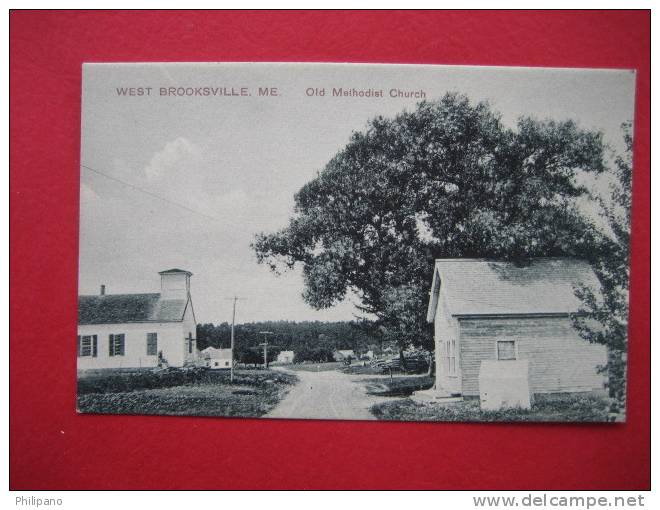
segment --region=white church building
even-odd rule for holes
[[[78,332],[77,343],[78,369],[129,368],[154,367],[161,363],[176,367],[198,360],[196,344],[196,323],[190,291],[190,272],[178,268],[159,272],[161,280],[161,293],[129,294],[106,294],[104,285],[98,295],[80,295],[78,302]]]

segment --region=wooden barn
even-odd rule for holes
[[[594,391],[604,389],[605,378],[597,369],[606,363],[607,351],[604,346],[589,343],[579,337],[571,322],[569,315],[578,311],[580,303],[574,292],[575,286],[584,285],[597,290],[598,282],[590,266],[584,261],[567,258],[538,258],[521,265],[500,261],[480,259],[436,259],[427,316],[427,320],[435,326],[436,387],[425,394],[438,398],[480,396],[479,373],[483,360],[494,360],[503,364],[511,360],[526,360],[529,368],[529,389],[532,394]]]

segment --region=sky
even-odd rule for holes
[[[560,120],[575,119],[582,128],[601,130],[607,142],[619,151],[622,147],[620,124],[633,118],[634,78],[633,71],[439,66],[331,64],[85,64],[83,74],[80,212],[80,249],[79,294],[97,294],[102,283],[109,293],[159,292],[159,271],[175,267],[192,271],[191,292],[198,323],[231,321],[232,295],[246,298],[238,303],[237,323],[267,320],[352,320],[358,313],[351,298],[327,310],[316,311],[302,300],[303,283],[300,269],[277,276],[258,263],[250,244],[257,232],[272,232],[285,227],[293,212],[293,194],[314,177],[348,141],[352,132],[364,129],[368,121],[377,115],[390,116],[415,107],[418,97],[390,97],[390,89],[424,93],[429,101],[452,91],[466,94],[473,102],[487,100],[511,127],[521,115]],[[382,97],[333,97],[332,88],[382,91]],[[214,95],[168,95],[171,89],[191,88],[203,93],[203,87],[216,90]],[[259,88],[276,89],[277,95],[259,96]],[[135,95],[121,95],[133,87]]]

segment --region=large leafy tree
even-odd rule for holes
[[[608,363],[604,368],[607,372],[610,394],[614,399],[612,411],[622,417],[625,415],[626,379],[626,364],[628,341],[629,246],[630,242],[630,224],[632,169],[632,148],[633,142],[630,123],[624,123],[622,127],[625,146],[624,153],[616,156],[614,160],[613,176],[609,196],[598,198],[606,225],[604,229],[600,229],[600,237],[591,258],[593,268],[600,283],[600,293],[586,287],[577,288],[576,293],[582,300],[584,306],[574,318],[574,322],[582,337],[591,342],[606,345],[608,349]]]
[[[295,213],[287,227],[273,234],[258,233],[253,245],[259,261],[277,271],[301,264],[305,282],[304,299],[315,308],[330,307],[353,292],[359,299],[361,310],[377,317],[374,324],[398,341],[401,348],[411,343],[430,345],[430,331],[424,320],[434,259],[444,257],[495,257],[514,260],[532,256],[587,255],[594,240],[593,225],[578,211],[577,199],[588,194],[577,178],[579,173],[601,173],[604,169],[602,135],[596,132],[582,130],[572,121],[558,122],[521,118],[514,129],[506,127],[487,103],[472,104],[466,96],[451,93],[436,101],[419,103],[416,109],[390,118],[377,117],[371,120],[364,131],[353,133],[348,144],[328,162],[324,169],[295,195]]]

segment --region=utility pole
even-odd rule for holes
[[[245,298],[240,298],[236,296],[232,298],[227,298],[233,301],[232,325],[231,328],[231,343],[230,348],[231,352],[230,373],[230,382],[233,383],[234,377],[234,357],[235,335],[235,327],[236,305],[238,300],[245,300]]]
[[[267,335],[271,335],[275,333],[268,331],[262,331],[259,333],[264,335],[264,343],[260,344],[260,345],[264,347],[264,368],[268,368],[268,363],[267,350],[268,348]]]

